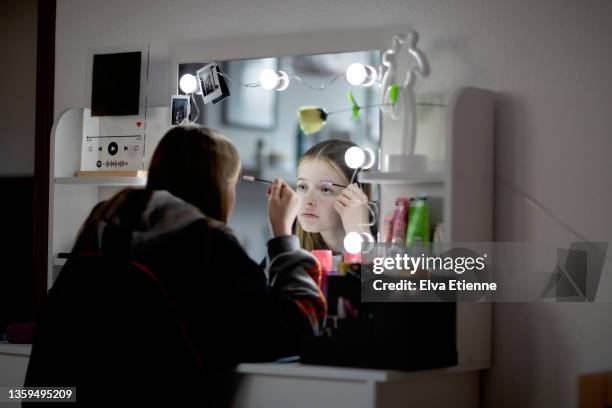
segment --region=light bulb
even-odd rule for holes
[[[348,148],[345,154],[345,161],[348,167],[352,169],[356,169],[361,167],[365,164],[366,160],[366,154],[362,148],[356,146]]]
[[[364,163],[361,167],[364,169],[370,169],[374,164],[376,159],[375,154],[371,149],[367,148],[363,148],[364,152],[365,152],[366,158]]]
[[[278,91],[282,91],[286,89],[289,85],[289,78],[287,74],[283,71],[278,71],[278,73],[280,77],[280,83],[277,87],[276,90]]]
[[[267,68],[261,72],[259,79],[261,87],[268,90],[274,90],[281,91],[286,89],[289,84],[289,80],[288,76],[285,72],[281,71],[275,71],[271,69]]]
[[[367,253],[372,251],[374,243],[373,237],[370,233],[362,232],[364,233],[350,232],[345,237],[343,243],[345,251],[350,254],[359,254],[363,252]]]
[[[375,68],[369,65],[365,65],[360,63],[353,63],[347,68],[346,73],[346,77],[348,82],[352,85],[356,85],[371,86],[376,80],[377,75]]]
[[[344,244],[345,251],[351,254],[357,254],[361,252],[361,246],[363,242],[363,238],[360,233],[354,232],[349,232],[345,237],[343,241],[343,246]]]
[[[180,88],[184,93],[189,94],[193,93],[197,90],[198,84],[195,76],[190,74],[185,74],[180,78],[179,85]]]

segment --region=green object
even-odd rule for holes
[[[327,119],[328,114],[322,109],[316,106],[303,106],[298,110],[297,114],[300,127],[302,131],[306,134],[310,134],[318,132],[324,126]]]
[[[416,243],[423,243],[431,241],[430,240],[429,209],[428,201],[426,197],[421,197],[417,198],[410,199],[407,231],[406,236],[406,246],[409,247]]]
[[[398,88],[397,84],[392,84],[390,88],[389,95],[390,102],[391,101],[394,105],[397,101],[397,94]]]
[[[352,106],[352,119],[354,120],[358,120],[359,118],[359,114],[360,108],[357,103],[351,90],[350,89],[347,93],[348,98]]]

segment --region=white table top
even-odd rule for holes
[[[31,351],[31,344],[14,344],[2,341],[0,343],[0,354],[9,354],[18,355],[29,356]]]
[[[242,374],[308,378],[331,379],[354,381],[379,382],[388,382],[402,379],[420,377],[446,375],[475,371],[488,368],[485,364],[480,365],[476,364],[435,369],[411,371],[407,372],[399,371],[375,369],[328,366],[313,365],[301,364],[296,362],[288,363],[280,363],[273,362],[269,363],[246,363],[240,364],[237,368],[237,372]]]

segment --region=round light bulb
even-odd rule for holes
[[[370,169],[374,164],[376,159],[375,154],[372,150],[368,148],[364,148],[363,150],[364,150],[366,157],[364,164],[362,166],[363,169]]]
[[[345,161],[348,167],[352,169],[356,169],[361,167],[365,164],[366,158],[366,154],[362,148],[356,146],[348,148],[345,154]]]
[[[359,63],[353,63],[347,68],[346,73],[346,77],[348,82],[352,85],[361,85],[367,76],[367,72],[364,65]]]
[[[275,71],[271,69],[267,68],[261,72],[259,79],[261,87],[267,90],[273,90],[280,91],[284,90],[288,87],[289,83],[289,79],[287,74],[283,71]]]
[[[282,91],[286,89],[289,85],[289,78],[287,74],[283,71],[278,70],[277,74],[279,75],[279,83],[276,87],[277,92],[278,91]]]
[[[374,84],[377,78],[377,72],[375,68],[369,65],[365,65],[366,69],[368,73],[367,79],[363,84],[363,86],[370,86]]]
[[[180,88],[184,93],[189,94],[194,93],[197,89],[198,85],[197,80],[195,76],[190,74],[185,74],[180,78],[179,85]]]
[[[376,78],[376,70],[372,66],[366,65],[359,63],[353,63],[347,68],[346,73],[346,77],[348,82],[352,85],[356,85],[370,86],[375,82]]]
[[[280,82],[280,78],[276,71],[268,68],[262,71],[259,78],[260,83],[261,87],[267,90],[273,90],[278,86]]]
[[[357,254],[361,252],[361,246],[363,242],[363,238],[360,233],[354,232],[349,232],[345,237],[343,243],[346,252],[353,254]]]
[[[274,89],[278,84],[280,80],[279,76],[277,74],[274,70],[267,68],[262,71],[259,78],[260,83],[261,87],[265,89],[270,90]]]

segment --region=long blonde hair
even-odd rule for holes
[[[227,222],[228,214],[227,190],[230,182],[238,178],[240,171],[240,160],[238,152],[232,142],[219,132],[203,126],[178,126],[167,132],[158,145],[152,158],[149,170],[147,188],[153,190],[165,190],[200,209],[205,215],[223,222]]]
[[[355,170],[348,167],[345,161],[345,154],[348,149],[356,145],[352,142],[333,139],[320,142],[313,146],[305,152],[298,162],[298,169],[303,162],[307,160],[321,160],[335,172],[346,178],[347,183],[351,181],[354,175]],[[298,221],[295,222],[295,232],[300,242],[302,248],[309,251],[315,249],[329,249],[322,237],[320,233],[313,233],[304,231],[301,227]],[[371,198],[370,185],[361,185],[361,188],[368,197]]]

